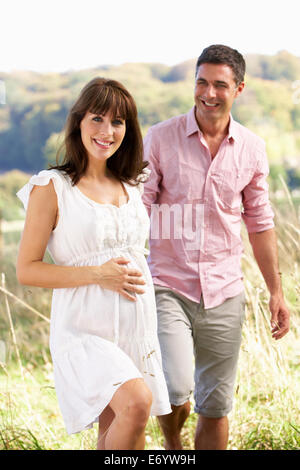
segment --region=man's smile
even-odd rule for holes
[[[201,102],[205,105],[203,106],[210,107],[218,107],[219,105],[219,103],[210,103],[206,101],[201,99]]]

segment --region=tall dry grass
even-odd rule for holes
[[[272,339],[270,331],[270,315],[268,309],[268,294],[262,277],[254,260],[245,230],[243,229],[245,252],[242,260],[247,301],[246,313],[235,393],[234,407],[229,416],[230,422],[229,449],[300,449],[300,393],[299,389],[300,367],[300,216],[285,186],[286,198],[280,205],[275,200],[273,206],[275,211],[280,264],[286,301],[291,313],[291,329],[287,336],[277,342]],[[77,435],[67,436],[57,403],[48,344],[49,326],[48,317],[50,308],[51,294],[48,290],[19,287],[15,275],[15,262],[17,250],[16,239],[8,238],[4,240],[5,251],[0,260],[0,272],[6,273],[0,286],[0,341],[6,346],[5,357],[0,357],[0,449],[92,449],[96,448],[97,427]],[[162,448],[163,439],[155,418],[151,418],[147,428],[146,449]],[[198,415],[191,413],[183,432],[183,441],[186,449],[193,449],[193,438]]]

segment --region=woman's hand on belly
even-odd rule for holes
[[[130,261],[122,257],[118,258],[113,258],[102,265],[98,267],[94,266],[95,282],[103,288],[115,291],[127,299],[132,301],[136,300],[135,296],[130,294],[131,293],[143,294],[145,291],[141,288],[137,286],[141,285],[145,285],[146,283],[142,276],[144,275],[137,269],[129,268],[126,266]]]

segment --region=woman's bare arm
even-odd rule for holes
[[[29,200],[24,229],[21,240],[17,262],[17,277],[20,284],[50,288],[61,288],[76,287],[91,284],[97,284],[104,288],[116,291],[130,300],[136,300],[128,291],[135,293],[144,293],[142,289],[136,286],[146,284],[142,278],[142,273],[137,270],[127,268],[126,264],[130,261],[123,258],[112,259],[100,266],[84,266],[80,267],[62,266],[46,263],[43,260],[49,238],[56,223],[58,212],[57,197],[51,180],[47,186],[35,186],[32,191]]]

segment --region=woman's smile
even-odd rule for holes
[[[108,149],[113,143],[112,141],[108,141],[97,139],[93,139],[97,146],[99,146],[99,147],[104,149]]]

